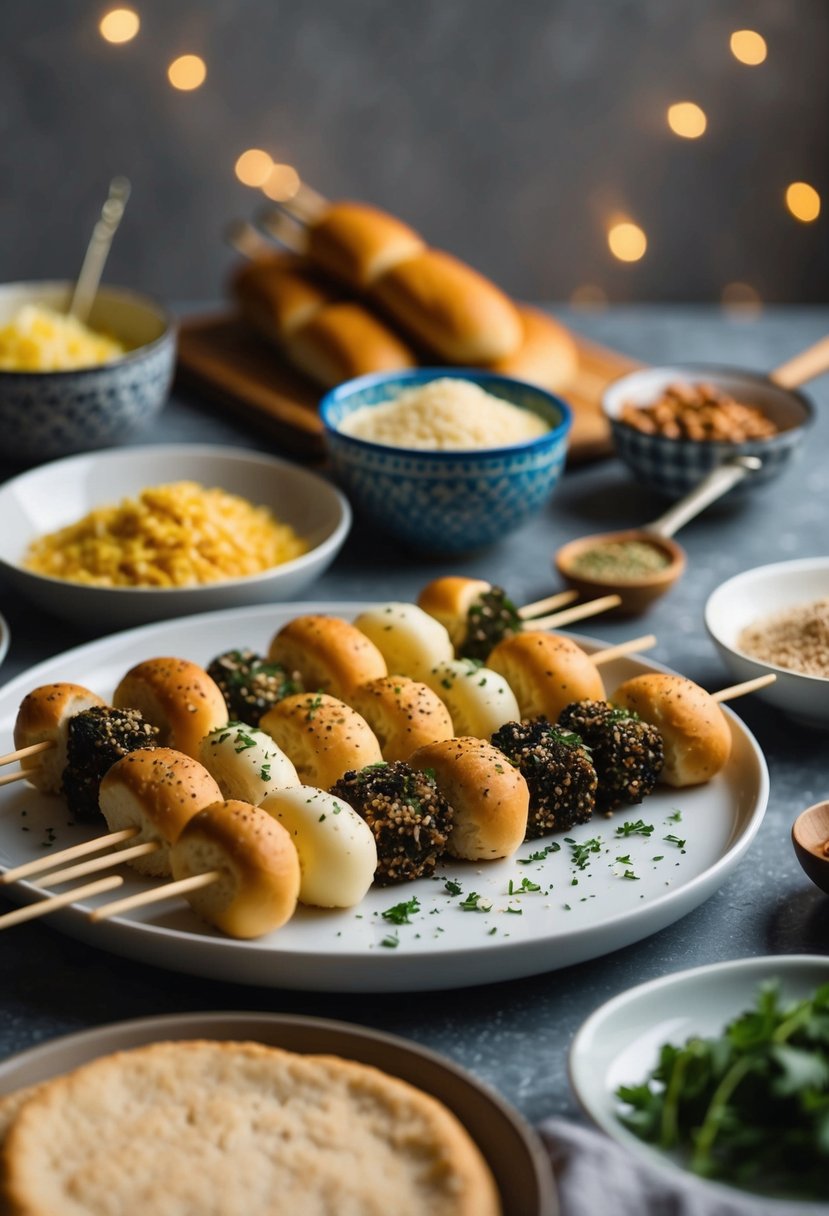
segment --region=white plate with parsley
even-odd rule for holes
[[[605,1132],[643,1161],[675,1175],[681,1174],[734,1199],[734,1187],[749,1193],[758,1210],[778,1213],[823,1211],[829,1165],[829,956],[754,957],[715,964],[669,975],[626,991],[600,1007],[580,1028],[571,1045],[569,1061],[571,1086],[589,1117]]]
[[[360,906],[343,912],[303,908],[279,931],[255,941],[232,940],[202,924],[182,900],[169,900],[93,925],[86,914],[96,899],[55,913],[42,922],[115,953],[174,970],[238,983],[329,991],[408,991],[455,988],[512,979],[565,967],[627,946],[675,922],[713,894],[743,857],[762,821],[768,797],[768,772],[759,746],[739,718],[726,709],[733,732],[732,755],[726,767],[706,786],[685,790],[659,789],[644,802],[573,829],[568,835],[526,842],[510,860],[488,863],[445,862],[433,878],[371,890]],[[145,626],[87,644],[42,663],[0,689],[0,740],[10,743],[15,716],[24,694],[42,683],[65,680],[81,683],[107,699],[127,669],[142,659],[168,654],[206,664],[227,649],[247,647],[264,654],[274,632],[293,616],[315,611],[353,619],[365,604],[307,603],[242,608]],[[0,865],[5,869],[95,835],[89,825],[73,824],[63,803],[18,783],[0,790]],[[602,667],[608,689],[637,674],[663,667],[635,656]],[[149,883],[125,868],[119,895],[145,889]],[[35,897],[39,888],[24,881],[7,888],[9,896],[22,902]],[[600,649],[602,643],[580,638],[586,649]]]

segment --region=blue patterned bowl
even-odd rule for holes
[[[469,370],[431,368],[367,375],[342,384],[323,397],[320,408],[328,450],[335,473],[356,506],[380,528],[416,548],[434,553],[462,552],[492,544],[521,524],[545,503],[562,471],[572,416],[569,407],[557,397],[537,387],[499,375]],[[339,431],[345,418],[359,408],[388,402],[401,392],[440,377],[468,380],[495,396],[539,415],[549,423],[550,430],[534,440],[496,448],[442,451],[392,447],[353,437]]]
[[[716,466],[737,456],[757,456],[762,462],[761,468],[728,491],[728,501],[751,492],[778,475],[789,463],[804,439],[805,431],[814,418],[814,408],[804,394],[775,385],[767,376],[738,369],[700,364],[675,364],[668,366],[640,368],[616,381],[604,392],[603,409],[611,425],[616,453],[630,468],[640,483],[651,487],[668,498],[677,499],[689,492]],[[619,420],[624,405],[646,406],[658,401],[669,384],[678,383],[711,383],[729,393],[735,400],[761,409],[779,428],[778,433],[770,438],[736,443],[674,439],[665,436],[645,434]]]
[[[11,461],[33,463],[84,450],[113,445],[147,423],[165,404],[173,372],[175,356],[175,327],[165,311],[149,299],[121,288],[100,287],[88,321],[91,328],[113,335],[128,347],[126,354],[110,362],[85,369],[60,372],[24,372],[0,371],[0,456]],[[0,325],[7,323],[20,308],[28,304],[41,304],[65,312],[73,285],[65,282],[35,282],[0,285]]]

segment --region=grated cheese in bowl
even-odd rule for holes
[[[217,488],[207,489],[193,481],[181,481],[142,490],[136,499],[94,510],[77,522],[33,541],[23,562],[28,570],[54,578],[100,587],[187,587],[240,578],[262,572],[308,552],[308,545],[289,525],[279,522],[268,509]]]
[[[0,326],[0,370],[16,372],[37,372],[66,371],[96,366],[118,358],[126,352],[121,342],[91,329],[76,318],[41,305],[27,304],[18,311],[9,322]]]

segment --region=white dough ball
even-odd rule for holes
[[[354,621],[355,626],[371,640],[384,657],[390,674],[400,674],[424,682],[429,671],[439,663],[453,659],[454,648],[448,632],[445,627],[415,604],[402,602],[391,602],[363,612]]]
[[[280,822],[289,833],[299,855],[301,874],[299,902],[320,907],[345,908],[354,906],[363,899],[371,885],[377,865],[375,837],[368,825],[349,804],[329,793],[309,786],[279,790],[269,795],[262,804],[262,809]]]
[[[425,681],[444,702],[452,719],[455,736],[471,736],[488,740],[492,734],[507,722],[520,721],[521,715],[515,695],[506,680],[496,672],[466,659],[452,660],[436,665],[430,672]]]
[[[300,779],[292,762],[265,731],[237,722],[233,722],[212,731],[202,739],[199,750],[199,759],[217,783],[225,799],[241,801],[258,806],[270,793],[288,786],[300,786]]]

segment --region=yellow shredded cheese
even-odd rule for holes
[[[257,574],[301,555],[309,547],[289,525],[279,522],[267,508],[253,505],[245,499],[216,488],[207,489],[194,482],[185,481],[144,489],[136,499],[94,510],[78,522],[34,540],[23,561],[26,568],[40,574],[79,583],[105,587],[189,587]]]
[[[42,372],[71,370],[99,365],[117,358],[125,352],[124,344],[92,330],[75,318],[43,306],[30,304],[22,307],[6,325],[0,325],[0,370]]]

